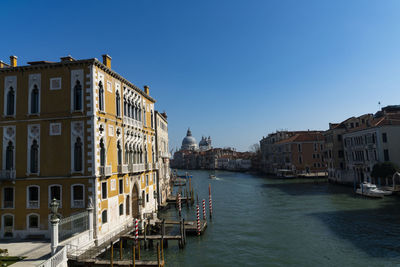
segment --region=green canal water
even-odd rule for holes
[[[318,183],[308,180],[285,180],[263,177],[250,174],[216,171],[217,180],[209,180],[210,171],[189,171],[193,176],[192,182],[200,200],[208,198],[208,184],[211,184],[213,201],[213,218],[203,236],[188,236],[186,248],[180,251],[176,243],[170,242],[165,254],[166,266],[396,266],[400,265],[400,198],[396,196],[378,200],[359,197],[354,195],[351,188],[322,182]],[[183,207],[183,216],[187,219],[195,220],[195,207]],[[161,213],[161,218],[176,218],[178,214],[174,207]],[[154,255],[154,250],[146,253]]]

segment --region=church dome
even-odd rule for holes
[[[208,144],[206,138],[203,137],[199,143],[199,146],[207,146]]]
[[[192,135],[190,129],[188,129],[186,137],[183,139],[182,144],[181,150],[182,149],[187,150],[185,149],[193,150],[197,149],[197,143],[195,139]]]

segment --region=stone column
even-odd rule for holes
[[[94,209],[92,201],[92,198],[89,198],[87,210],[88,214],[89,233],[89,240],[92,241],[94,237],[93,232],[94,234],[94,222],[93,217],[94,219],[93,211]]]
[[[59,221],[60,219],[56,217],[58,216],[52,215],[52,217],[50,221],[51,223],[51,254],[53,255],[56,253],[58,245],[58,229]]]

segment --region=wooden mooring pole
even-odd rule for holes
[[[120,243],[119,255],[120,253],[120,260],[122,260],[123,254],[122,255],[123,251],[122,241],[121,238],[119,243]]]
[[[135,267],[135,259],[136,255],[135,254],[135,250],[136,242],[134,242],[132,246],[132,261],[133,267]]]
[[[140,241],[138,241],[138,259],[139,261],[141,257],[140,256]]]
[[[160,254],[160,246],[158,242],[157,245],[157,257],[158,267],[161,267]]]
[[[110,266],[113,267],[113,243],[111,240],[111,244],[110,259]]]

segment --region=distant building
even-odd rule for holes
[[[212,140],[211,142],[211,138],[210,136],[207,138],[203,136],[200,142],[199,143],[199,150],[202,151],[206,151],[211,149],[212,148],[211,144]]]
[[[289,170],[298,174],[302,174],[316,172],[324,172],[326,168],[323,155],[324,143],[324,137],[320,131],[295,131],[293,132],[285,131],[270,134],[267,138],[263,138],[260,142],[260,146],[262,158],[261,162],[262,170],[267,173],[276,174],[281,170]]]
[[[355,181],[358,183],[365,181],[377,183],[389,183],[386,181],[373,181],[371,174],[372,169],[375,164],[381,162],[392,162],[400,167],[400,113],[389,113],[384,111],[382,112],[378,112],[374,118],[370,120],[365,124],[361,124],[357,127],[351,128],[343,135],[344,147],[344,153],[346,164],[346,170],[348,174],[347,178],[344,182],[352,183]]]
[[[182,141],[181,151],[182,150],[196,151],[198,150],[198,146],[197,143],[190,130],[190,127],[187,131],[187,134]]]

